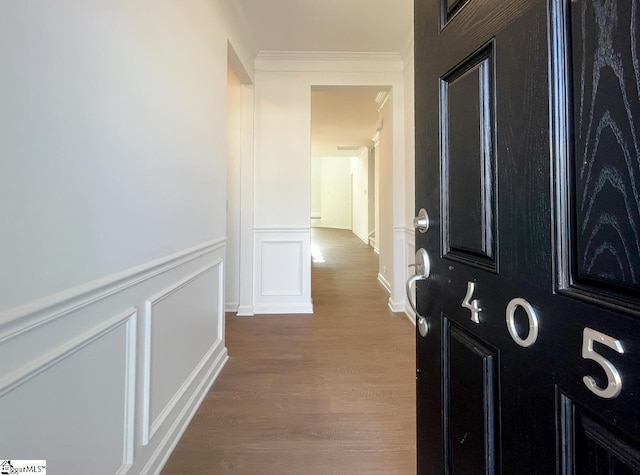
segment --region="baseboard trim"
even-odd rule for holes
[[[291,226],[284,225],[280,226],[254,226],[254,234],[265,233],[302,233],[309,232],[311,227],[310,225],[302,226]]]
[[[254,308],[253,306],[245,306],[241,305],[239,306],[238,306],[236,315],[239,316],[253,316],[255,315]]]
[[[83,284],[53,295],[4,312],[0,313],[0,343],[15,337],[34,328],[57,319],[88,306],[138,284],[224,247],[226,243],[226,237],[210,241],[179,252],[121,272]]]
[[[298,304],[285,303],[281,304],[259,305],[255,305],[255,315],[282,314],[313,314],[313,304]]]
[[[318,224],[313,226],[313,227],[322,228],[332,229],[345,230],[351,230],[353,229],[349,226],[341,226],[326,224]]]
[[[354,230],[352,230],[353,234],[366,244],[369,245],[368,238],[361,235],[361,234]]]
[[[233,302],[229,303],[225,303],[225,313],[234,313],[238,312],[239,308],[239,304],[236,302]]]
[[[415,315],[412,310],[409,309],[405,307],[404,312],[405,315],[410,322],[415,326],[416,324],[416,319]]]
[[[158,446],[140,473],[143,475],[158,475],[168,460],[194,416],[206,396],[229,359],[228,353],[225,347],[212,364],[206,375],[199,384]]]
[[[395,303],[391,297],[388,300],[388,305],[392,312],[397,313],[401,313],[405,312],[404,303],[399,304]]]
[[[389,283],[386,279],[382,274],[378,273],[377,279],[380,283],[390,295],[391,292],[391,287]]]

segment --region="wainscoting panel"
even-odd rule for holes
[[[261,272],[261,296],[301,296],[303,292],[303,277],[302,273],[303,247],[304,242],[301,240],[263,240],[261,249],[262,253]]]
[[[255,314],[290,313],[312,313],[312,308],[310,292],[311,266],[310,239],[310,228],[259,228],[254,231],[255,247]]]
[[[2,379],[0,386],[0,418],[3,428],[0,438],[3,456],[18,459],[45,459],[52,472],[75,474],[87,473],[106,474],[123,474],[128,472],[133,461],[134,437],[136,309],[129,309],[95,328],[72,339]]]
[[[143,444],[146,445],[166,419],[212,355],[223,348],[222,320],[225,313],[221,305],[223,301],[223,267],[221,259],[209,264],[161,291],[145,302],[144,349]]]
[[[0,449],[5,459],[46,459],[51,472],[71,475],[158,474],[160,470],[228,358],[224,337],[224,276],[225,239],[210,241],[142,265],[0,313]]]

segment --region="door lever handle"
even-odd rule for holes
[[[415,304],[412,298],[411,291],[413,283],[419,280],[424,280],[428,278],[430,274],[430,263],[428,255],[425,249],[421,248],[416,252],[415,260],[417,261],[414,264],[410,264],[409,267],[415,267],[416,273],[407,280],[406,287],[406,292],[408,301],[411,308],[414,312],[416,316],[418,329],[421,336],[425,337],[428,333],[428,323],[425,317],[421,316],[418,312]]]

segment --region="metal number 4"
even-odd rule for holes
[[[477,299],[471,300],[475,290],[475,283],[468,282],[467,292],[461,306],[470,310],[471,312],[471,320],[475,323],[480,323],[479,314],[482,310],[479,306],[479,302]]]

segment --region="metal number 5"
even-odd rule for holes
[[[617,397],[620,393],[622,389],[622,380],[620,374],[613,364],[601,355],[594,351],[593,346],[594,341],[602,344],[614,350],[620,354],[624,354],[624,349],[621,342],[605,334],[589,328],[584,328],[582,352],[582,358],[595,361],[602,367],[606,374],[608,383],[606,388],[599,387],[591,376],[583,376],[583,383],[595,394],[600,397],[609,399]]]

